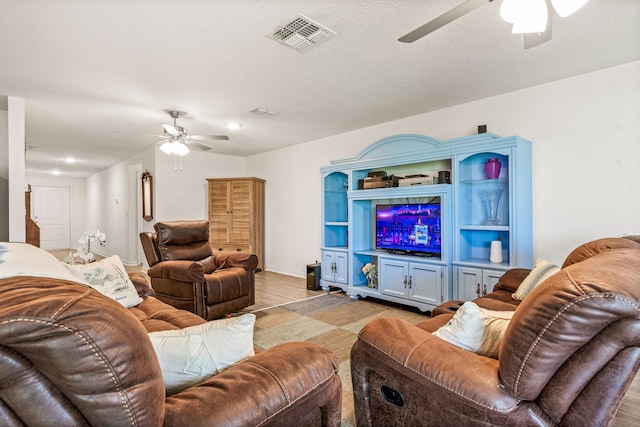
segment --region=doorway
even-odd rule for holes
[[[70,214],[71,210],[70,201],[71,189],[68,187],[59,187],[33,186],[32,201],[32,212],[33,220],[37,223],[40,228],[40,247],[45,250],[58,249],[68,249],[71,247],[70,242],[70,228],[71,219]]]

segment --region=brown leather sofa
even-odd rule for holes
[[[493,310],[515,310],[500,345],[498,359],[489,358],[457,347],[431,334],[453,317],[458,301],[451,301],[434,310],[433,317],[416,325],[393,319],[375,319],[362,329],[351,353],[351,365],[357,426],[529,425],[542,426],[606,426],[611,422],[622,399],[640,366],[640,237],[600,239],[580,246],[568,256],[560,271],[543,281],[520,303],[510,297],[529,271],[512,270],[505,273],[492,293],[475,300],[478,306]]]
[[[140,238],[149,267],[148,273],[157,298],[174,307],[190,311],[208,320],[240,310],[255,303],[255,273],[258,263],[256,255],[239,253],[214,255],[209,244],[209,223],[205,220],[193,221],[167,221],[154,224],[155,233],[141,233]]]
[[[341,383],[337,373],[338,361],[328,349],[312,343],[288,343],[263,351],[186,390],[167,398],[159,364],[147,332],[181,328],[206,322],[192,313],[174,308],[153,297],[153,291],[144,275],[139,274],[131,276],[143,301],[130,309],[82,284],[54,278],[23,276],[0,279],[0,425],[5,426],[167,426],[291,426],[296,425],[339,426],[341,417]]]

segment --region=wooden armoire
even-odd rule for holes
[[[240,252],[257,254],[258,260],[258,270],[264,270],[264,180],[252,177],[245,178],[216,178],[208,179],[208,193],[210,240],[213,252],[218,253]]]

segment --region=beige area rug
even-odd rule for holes
[[[258,348],[266,349],[282,343],[294,341],[305,341],[317,343],[326,347],[333,351],[340,362],[340,374],[343,388],[342,427],[355,426],[355,422],[352,387],[350,372],[350,349],[355,342],[359,331],[368,322],[376,318],[387,317],[399,318],[415,324],[426,319],[427,315],[416,310],[376,300],[365,300],[351,301],[343,292],[335,292],[253,312],[257,316],[253,342]]]

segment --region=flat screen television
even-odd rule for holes
[[[376,230],[375,249],[393,253],[410,254],[441,258],[441,212],[440,197],[434,197],[429,202],[422,204],[415,203],[407,204],[392,204],[376,205]]]

